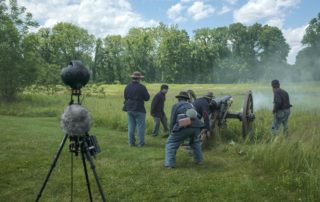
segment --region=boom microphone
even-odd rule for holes
[[[89,131],[91,126],[91,120],[89,112],[86,108],[78,104],[73,104],[66,107],[61,117],[61,121],[60,123],[62,128],[64,132],[70,136],[82,136],[86,135]]]

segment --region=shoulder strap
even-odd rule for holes
[[[176,109],[174,114],[175,114],[176,117],[178,111],[181,107],[187,105],[185,104],[190,104],[193,109],[194,107],[192,103],[182,103],[181,105],[176,108],[178,109]]]

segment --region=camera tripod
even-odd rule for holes
[[[94,162],[92,157],[96,153],[100,152],[100,149],[98,145],[94,136],[91,136],[87,133],[81,136],[69,136],[66,132],[63,140],[62,140],[58,149],[51,164],[50,168],[40,189],[37,195],[36,202],[39,201],[46,186],[48,182],[52,172],[56,165],[56,164],[68,137],[69,137],[70,141],[69,150],[71,153],[71,201],[73,201],[73,155],[74,153],[77,157],[80,152],[86,181],[87,189],[90,201],[93,202],[91,189],[88,172],[86,162],[86,158],[90,164],[90,168],[92,169],[95,179],[97,185],[103,202],[106,202],[106,198],[97,173],[96,171]],[[74,104],[73,96],[78,96],[77,103],[81,105],[79,96],[81,95],[80,90],[76,90],[72,89],[71,100],[69,105]]]

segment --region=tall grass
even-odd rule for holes
[[[263,93],[269,96],[266,102],[268,106],[260,108],[255,111],[256,118],[255,123],[255,131],[252,143],[240,145],[246,150],[247,159],[265,171],[274,175],[278,176],[279,180],[290,190],[301,193],[301,200],[308,201],[320,201],[320,149],[319,145],[320,139],[319,123],[320,119],[320,111],[317,106],[320,101],[320,85],[312,83],[308,84],[290,85],[285,89],[289,91],[293,105],[292,112],[289,123],[289,138],[285,140],[281,134],[275,138],[271,135],[270,131],[272,115],[270,109],[272,105],[272,94],[269,85],[253,84],[226,85],[222,84],[218,85],[199,85],[195,84],[191,85],[171,85],[167,97],[166,106],[165,110],[170,117],[170,108],[176,102],[175,95],[182,90],[193,89],[199,96],[204,94],[209,90],[213,91],[216,96],[226,94],[231,94],[234,98],[234,102],[231,111],[241,111],[242,105],[242,100],[247,90],[251,90]],[[124,85],[97,85],[93,84],[83,88],[83,105],[87,107],[91,113],[94,121],[94,126],[104,126],[121,131],[127,131],[127,120],[126,113],[121,111],[123,104],[123,95]],[[46,92],[39,87],[33,86],[26,90],[19,98],[17,102],[11,103],[0,103],[0,114],[19,116],[56,117],[58,118],[68,103],[70,98],[69,92],[65,87],[58,86],[54,89],[54,95],[46,95]],[[220,145],[232,140],[236,141],[240,140],[241,123],[237,120],[229,120],[227,130],[221,130]],[[147,86],[152,98],[158,91],[161,84],[148,84]],[[147,133],[151,132],[153,121],[149,114],[147,117]],[[149,113],[151,100],[146,103],[146,108]]]
[[[319,158],[320,149],[319,145],[320,141],[320,130],[318,126],[320,118],[320,110],[314,111],[304,110],[306,111],[295,111],[290,118],[290,135],[288,139],[281,135],[274,137],[270,135],[268,136],[272,138],[265,138],[257,144],[249,147],[249,153],[248,157],[254,163],[258,165],[267,172],[272,173],[279,176],[279,179],[287,185],[289,189],[298,191],[302,193],[302,201],[319,201],[320,197],[320,156]]]

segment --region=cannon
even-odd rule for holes
[[[226,126],[227,120],[228,119],[237,119],[242,122],[242,136],[244,140],[250,132],[251,134],[253,127],[253,122],[255,118],[255,116],[253,112],[253,101],[252,92],[248,91],[245,96],[244,99],[243,105],[242,112],[230,112],[229,110],[233,102],[233,100],[232,96],[228,95],[223,96],[215,98],[212,99],[209,105],[210,107],[210,127],[213,132],[215,128],[223,126]]]
[[[253,132],[253,124],[255,117],[254,113],[253,112],[253,100],[252,93],[253,92],[249,91],[245,94],[243,105],[243,107],[241,112],[231,112],[229,111],[231,106],[233,102],[233,99],[231,95],[226,95],[214,98],[211,100],[209,105],[210,111],[210,127],[211,131],[215,131],[215,129],[223,127],[227,125],[227,119],[237,119],[242,122],[242,136],[245,140],[247,136]],[[190,94],[191,97],[196,98],[195,95]]]

